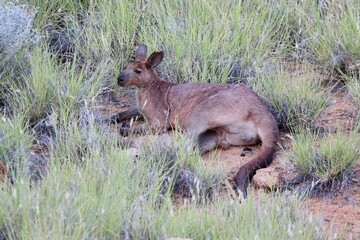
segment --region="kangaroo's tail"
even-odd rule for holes
[[[276,145],[279,135],[277,126],[275,120],[270,123],[266,127],[260,128],[258,132],[260,140],[262,141],[262,145],[259,153],[255,157],[245,164],[240,168],[236,175],[235,181],[237,189],[242,196],[245,197],[247,196],[247,188],[252,178],[255,174],[258,169],[267,167],[273,160],[276,149]]]

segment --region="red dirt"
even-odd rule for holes
[[[337,237],[344,237],[344,239],[360,239],[360,187],[358,183],[357,183],[342,191],[335,197],[328,199],[318,197],[312,198],[305,200],[305,206],[309,211],[313,213],[321,216],[324,220],[324,230],[331,230],[331,232],[335,233]],[[360,180],[360,162],[357,166],[357,176]]]
[[[341,129],[345,131],[348,131],[352,129],[354,125],[356,116],[357,116],[359,110],[345,89],[341,89],[332,94],[332,98],[330,104],[323,112],[319,117],[317,121],[316,126],[321,127],[325,129],[332,130],[334,133],[337,129]]]

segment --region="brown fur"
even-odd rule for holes
[[[176,126],[186,131],[194,144],[198,145],[202,154],[217,147],[227,148],[232,145],[253,145],[262,142],[260,153],[242,167],[236,175],[236,186],[245,197],[248,184],[257,169],[266,167],[270,164],[274,156],[276,144],[278,137],[278,129],[275,119],[256,93],[243,84],[232,85],[210,84],[195,84],[191,83],[177,84],[160,79],[154,69],[162,60],[163,52],[155,52],[146,60],[147,49],[143,44],[137,48],[135,61],[129,64],[118,78],[118,84],[122,86],[134,86],[138,87],[137,96],[137,107],[140,113],[144,116],[146,123],[131,129],[137,133],[144,133],[148,130],[155,132],[166,131]]]

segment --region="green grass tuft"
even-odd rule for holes
[[[329,100],[329,90],[323,89],[321,85],[321,80],[315,71],[308,66],[299,65],[293,73],[288,73],[282,66],[274,71],[269,73],[266,72],[260,73],[255,77],[248,80],[249,83],[252,87],[265,101],[274,115],[280,127],[286,130],[294,130],[301,126],[309,128],[313,127],[315,119],[327,105]]]
[[[318,135],[312,135],[308,133],[299,133],[294,136],[294,141],[292,145],[291,158],[297,170],[304,174],[306,178],[311,180],[310,192],[318,193],[329,192],[338,190],[343,187],[343,185],[349,183],[349,179],[346,179],[347,175],[351,172],[353,165],[359,160],[360,156],[359,148],[360,144],[357,131],[355,130],[348,134],[340,132],[338,132],[334,135],[326,134],[322,138]]]
[[[360,108],[360,75],[357,77],[353,77],[349,79],[348,80],[346,83],[346,87],[349,93],[356,105]]]
[[[4,114],[0,114],[0,161],[4,162],[9,171],[10,176],[10,180],[13,180],[19,172],[21,175],[25,172],[23,170],[27,156],[29,155],[32,142],[34,140],[34,136],[28,131],[28,127],[27,122],[23,115],[15,115],[11,118]]]
[[[20,112],[25,112],[31,124],[35,123],[50,114],[55,110],[57,113],[60,109],[65,112],[79,112],[79,107],[84,106],[88,104],[95,99],[96,95],[100,93],[102,85],[101,83],[111,65],[107,60],[101,62],[94,68],[90,65],[82,65],[80,66],[76,64],[76,54],[72,64],[63,66],[58,64],[49,51],[40,47],[36,47],[32,52],[28,60],[29,64],[29,69],[23,69],[23,82],[14,82],[11,87],[13,101],[12,105],[16,106],[16,110]]]

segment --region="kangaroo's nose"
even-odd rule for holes
[[[117,79],[118,81],[118,85],[120,85],[121,86],[125,84],[125,76],[121,74],[120,74]]]

